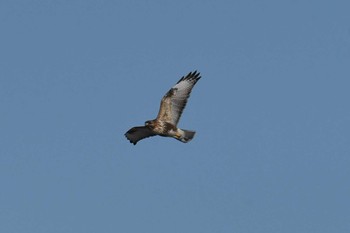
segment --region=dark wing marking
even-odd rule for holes
[[[201,77],[199,72],[195,71],[193,73],[191,72],[186,76],[184,76],[178,81],[176,85],[171,88],[165,95],[162,99],[159,112],[157,118],[157,120],[169,122],[176,126],[187,103],[187,101],[190,96],[192,89],[196,83]]]
[[[135,146],[137,142],[143,139],[149,137],[157,135],[151,130],[147,127],[141,126],[139,127],[134,127],[130,129],[130,130],[125,133],[126,138],[132,143],[133,143]]]

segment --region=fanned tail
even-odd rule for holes
[[[195,131],[185,130],[181,130],[181,137],[177,140],[181,140],[179,141],[186,143],[192,140],[196,132]]]

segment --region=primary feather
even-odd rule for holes
[[[125,133],[126,138],[135,145],[139,141],[145,138],[157,135],[168,137],[172,137],[182,142],[186,143],[190,141],[195,136],[195,131],[183,130],[176,127],[178,123],[189,98],[192,90],[194,86],[201,77],[199,72],[194,71],[183,77],[165,94],[161,101],[160,108],[156,119],[148,121],[146,121],[145,126],[134,127]]]

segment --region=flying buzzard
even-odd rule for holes
[[[135,145],[139,141],[145,138],[157,135],[167,137],[172,137],[182,142],[186,143],[190,141],[195,135],[195,131],[185,130],[178,128],[177,127],[178,122],[185,107],[188,99],[193,88],[196,83],[201,77],[199,72],[195,71],[196,72],[190,72],[187,76],[183,76],[164,96],[161,101],[160,108],[157,118],[153,120],[149,120],[145,122],[145,126],[134,127],[125,133],[126,138]]]

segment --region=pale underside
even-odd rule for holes
[[[151,121],[145,126],[134,127],[129,130],[125,135],[131,143],[136,144],[140,140],[149,137],[157,135],[170,137],[174,137],[180,140],[180,131],[183,132],[181,129],[177,129],[177,125],[180,119],[182,113],[186,105],[192,89],[196,83],[200,78],[200,74],[195,71],[190,73],[186,76],[182,77],[164,96],[161,101],[160,108],[156,119]]]

